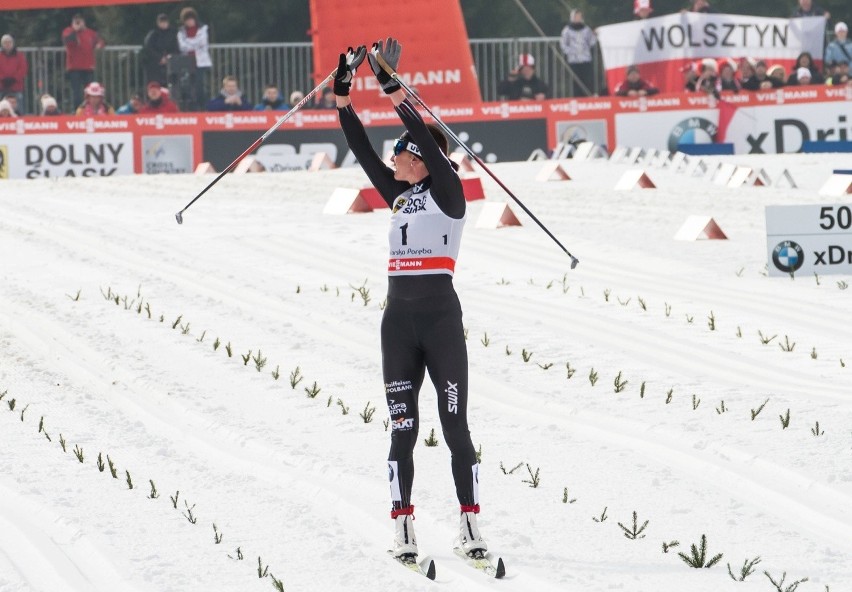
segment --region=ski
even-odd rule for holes
[[[436,570],[434,561],[428,557],[418,563],[414,556],[410,556],[396,557],[392,555],[392,551],[388,550],[388,554],[392,556],[398,563],[414,572],[424,576],[431,580],[435,580],[436,574]]]
[[[482,551],[475,551],[470,555],[466,554],[461,548],[455,546],[454,550],[455,554],[465,561],[466,564],[476,569],[481,571],[490,577],[500,579],[505,576],[505,567],[502,558],[497,558],[497,562],[496,566]]]

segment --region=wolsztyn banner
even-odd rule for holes
[[[746,57],[766,61],[768,65],[779,64],[789,71],[797,56],[804,51],[810,52],[816,62],[822,62],[825,22],[824,17],[809,17],[789,19],[727,14],[713,14],[684,12],[648,19],[603,26],[597,29],[609,88],[614,89],[626,76],[626,68],[631,65],[638,65],[643,78],[664,92],[680,92],[684,86],[682,68],[690,62],[704,58],[739,60]]]

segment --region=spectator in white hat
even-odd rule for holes
[[[535,58],[530,54],[522,54],[519,58],[518,67],[510,71],[505,79],[498,83],[497,94],[501,100],[542,100],[549,97],[550,91],[548,84],[538,77],[535,70]]]
[[[110,104],[105,101],[105,89],[100,83],[93,81],[84,88],[84,100],[76,111],[76,115],[80,116],[111,115],[115,114],[115,110]]]
[[[40,103],[41,109],[40,114],[44,116],[54,116],[62,114],[55,98],[49,94],[45,94],[40,97]]]
[[[633,11],[635,19],[639,19],[640,20],[649,18],[650,14],[654,11],[651,5],[651,0],[634,0],[634,6]]]
[[[793,86],[798,85],[798,71],[802,68],[808,69],[810,74],[810,84],[822,84],[826,81],[820,71],[815,67],[812,56],[809,52],[806,51],[799,54],[791,70],[791,73],[787,80],[787,86]]]
[[[796,70],[796,84],[801,85],[811,85],[811,73],[809,69],[804,67],[801,67]]]
[[[563,28],[560,39],[560,46],[576,79],[572,85],[574,96],[584,97],[596,94],[594,87],[593,51],[598,42],[594,32],[584,21],[582,11],[573,8],[570,12],[569,23]]]
[[[852,42],[848,38],[848,27],[845,22],[838,22],[835,26],[835,39],[827,45],[824,56],[824,60],[826,64],[834,62],[838,63],[845,62],[852,68]]]
[[[0,117],[18,117],[11,105],[9,101],[3,98],[0,102]]]

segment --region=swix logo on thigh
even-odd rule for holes
[[[448,398],[448,410],[450,413],[457,414],[458,408],[458,383],[453,383],[448,380],[448,387],[444,390],[447,394]]]
[[[407,418],[401,417],[392,421],[392,430],[399,431],[407,431],[412,429],[414,425],[414,418]]]

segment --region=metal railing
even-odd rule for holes
[[[207,91],[211,97],[215,95],[224,76],[235,75],[251,101],[259,102],[266,84],[277,84],[286,99],[295,90],[305,91],[314,87],[312,45],[308,43],[256,43],[252,44],[211,44],[210,51],[213,64],[211,87]],[[535,57],[538,75],[550,85],[553,96],[574,96],[574,86],[569,72],[561,59],[558,38],[531,38],[469,40],[479,80],[483,100],[497,100],[497,83],[516,65],[520,53],[530,53]],[[48,93],[55,97],[64,113],[72,112],[78,105],[72,105],[70,90],[65,73],[65,49],[61,47],[19,48],[27,57],[30,69],[25,84],[25,109],[27,113],[39,113],[39,96]],[[145,82],[140,45],[106,46],[97,53],[95,79],[107,88],[107,101],[117,108],[128,100],[132,93],[142,90]],[[596,78],[595,88],[600,89],[601,70],[597,59],[595,65]]]

